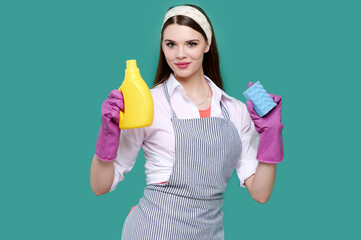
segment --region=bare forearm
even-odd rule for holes
[[[274,187],[276,172],[276,164],[274,164],[259,162],[256,171],[255,175],[246,180],[246,186],[252,198],[261,203],[265,203],[270,197]]]
[[[95,155],[94,155],[91,166],[91,187],[93,191],[96,195],[101,195],[107,193],[110,189],[113,182],[114,176],[114,166],[112,161],[106,162],[102,161]]]

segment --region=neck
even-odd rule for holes
[[[210,87],[206,81],[204,76],[203,69],[199,69],[202,71],[197,71],[197,73],[193,74],[193,75],[186,78],[180,78],[179,76],[175,75],[174,76],[181,85],[182,85],[185,92],[186,97],[190,99],[199,109],[206,109],[210,106],[212,99],[212,92]]]
[[[208,95],[210,90],[208,85],[204,77],[204,73],[202,68],[191,76],[186,77],[182,77],[175,75],[174,76],[184,89],[186,94],[188,97],[196,100],[205,96]]]

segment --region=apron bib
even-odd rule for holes
[[[171,105],[167,87],[163,84],[164,93],[172,111],[172,122],[175,138],[175,159],[172,171],[168,181],[163,184],[150,184],[145,187],[143,196],[135,207],[129,214],[124,223],[122,233],[122,240],[224,240],[223,217],[222,209],[225,189],[241,154],[241,141],[237,129],[231,121],[225,107],[220,103],[225,119],[217,117],[189,119],[178,119]]]

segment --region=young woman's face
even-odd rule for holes
[[[203,57],[204,53],[208,52],[209,48],[208,44],[205,40],[201,33],[198,32],[187,26],[180,25],[176,24],[171,24],[164,29],[163,36],[162,49],[169,67],[173,70],[175,77],[186,78],[198,73],[203,70],[202,67]]]

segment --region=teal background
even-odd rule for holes
[[[268,91],[283,96],[282,121],[285,125],[283,133],[286,159],[277,167],[276,183],[270,200],[262,205],[253,200],[246,189],[240,188],[237,176],[233,175],[227,189],[224,206],[224,223],[226,240],[243,239],[352,239],[359,237],[360,195],[360,138],[360,45],[361,1],[322,1],[318,0],[288,1],[284,0],[232,1],[153,1],[67,1],[1,1],[0,8],[1,147],[0,183],[1,187],[1,239],[119,239],[123,223],[131,207],[137,203],[145,187],[144,158],[141,152],[133,169],[113,192],[97,197],[90,188],[90,167],[100,123],[100,109],[102,103],[112,89],[119,87],[123,79],[126,59],[137,59],[142,76],[149,85],[153,83],[159,52],[159,34],[164,14],[170,6],[185,3],[197,4],[205,10],[212,22],[217,40],[226,92],[244,102],[242,93],[247,87],[248,81],[260,81]]]

